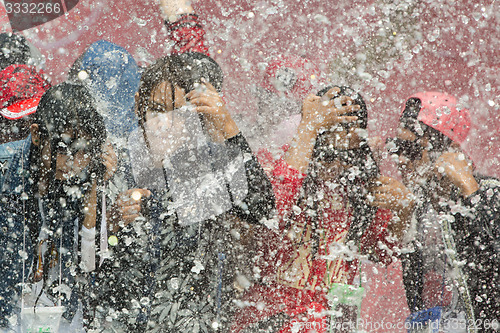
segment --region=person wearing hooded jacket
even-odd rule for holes
[[[397,156],[403,182],[387,177],[378,178],[379,186],[373,187],[374,205],[392,210],[406,227],[404,241],[406,253],[403,257],[403,278],[409,307],[412,315],[407,319],[414,331],[418,331],[420,325],[437,328],[445,332],[493,332],[499,330],[500,306],[500,180],[476,174],[472,163],[460,147],[467,137],[471,124],[468,110],[459,106],[456,97],[445,93],[428,91],[414,94],[408,99],[400,117],[397,138],[387,140],[387,147],[391,153]]]
[[[35,308],[65,306],[60,328],[66,332],[78,331],[82,329],[81,307],[85,300],[82,293],[86,284],[85,274],[95,269],[98,256],[95,228],[99,225],[101,212],[99,204],[102,182],[109,178],[116,161],[112,151],[105,143],[106,133],[102,119],[96,111],[94,99],[83,86],[65,83],[61,83],[47,90],[41,99],[28,138],[10,144],[9,168],[0,178],[0,222],[2,231],[0,235],[4,250],[0,255],[1,267],[9,267],[1,271],[0,306],[0,330],[17,330],[19,326],[27,323],[20,313],[23,306],[27,312]]]
[[[140,80],[140,73],[138,65],[132,56],[127,50],[120,46],[105,40],[100,40],[91,44],[86,50],[74,63],[68,74],[69,80],[85,85],[96,100],[98,111],[103,118],[110,143],[113,145],[114,152],[117,154],[119,163],[113,176],[107,184],[106,192],[113,201],[119,193],[129,188],[134,184],[128,169],[129,159],[127,144],[128,137],[132,131],[136,130],[138,126],[138,120],[134,110],[134,97],[138,89]]]
[[[26,138],[29,133],[29,125],[31,124],[30,115],[34,113],[42,95],[50,86],[42,70],[37,69],[36,64],[36,49],[21,35],[6,33],[0,35],[0,86],[2,87],[0,93],[0,144],[16,141]],[[5,162],[2,157],[3,153],[0,152],[0,167],[6,168]]]
[[[184,53],[160,59],[143,73],[137,103],[140,129],[131,133],[129,144],[133,174],[138,187],[122,193],[117,200],[116,237],[118,243],[113,249],[114,255],[103,264],[109,264],[109,269],[103,269],[102,286],[110,297],[104,317],[111,316],[117,319],[109,325],[123,325],[122,329],[172,332],[196,330],[211,331],[215,328],[226,329],[232,307],[233,270],[232,246],[235,242],[230,234],[234,224],[240,221],[258,223],[269,216],[274,206],[270,183],[227,110],[219,94],[222,82],[222,73],[216,63],[207,56],[199,53]],[[143,300],[135,308],[134,300]]]

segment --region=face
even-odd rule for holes
[[[175,97],[175,105],[172,101],[172,92],[170,83],[166,82],[161,82],[153,91],[145,115],[145,126],[144,130],[149,143],[154,163],[160,165],[163,158],[171,154],[182,144],[187,140],[184,124],[184,119],[172,111],[186,104],[184,91],[180,88],[176,86]]]
[[[186,104],[185,95],[184,90],[175,85],[175,104],[172,100],[172,85],[168,82],[164,81],[156,86],[156,87],[152,92],[148,105],[148,110],[146,110],[146,121],[148,118],[148,113],[150,116],[157,113],[166,112],[174,110],[174,108],[178,108]]]
[[[91,156],[89,149],[89,137],[74,138],[72,131],[67,131],[61,135],[61,140],[54,149],[57,151],[56,160],[55,178],[58,180],[68,180],[78,175],[90,164]],[[51,150],[52,148],[48,140],[41,143],[42,175],[46,174],[51,167]],[[34,138],[34,144],[38,146],[38,140]]]
[[[359,148],[361,140],[360,136],[358,134],[361,129],[357,126],[345,128],[344,126],[339,125],[331,129],[323,136],[324,142],[322,146],[329,150],[350,150]],[[321,167],[319,171],[318,177],[325,181],[335,179],[338,175],[342,173],[345,168],[350,166],[348,161],[342,161],[336,158],[331,161],[325,160],[321,161]]]

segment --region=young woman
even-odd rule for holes
[[[230,115],[220,94],[222,86],[222,72],[215,61],[202,53],[184,53],[159,59],[143,73],[137,99],[137,110],[140,128],[130,135],[129,144],[132,172],[138,188],[121,193],[116,203],[115,226],[117,244],[114,248],[114,256],[108,261],[107,278],[103,278],[104,300],[109,301],[102,316],[114,319],[109,325],[117,329],[171,332],[210,331],[214,329],[225,330],[231,315],[235,264],[234,249],[238,244],[235,228],[243,222],[258,223],[270,216],[275,204],[271,185]]]
[[[3,151],[9,153],[7,167],[0,180],[0,222],[2,226],[1,241],[5,248],[0,257],[3,269],[1,275],[0,328],[15,327],[21,322],[20,308],[65,306],[61,327],[69,332],[82,325],[80,308],[84,299],[81,287],[89,281],[81,278],[94,269],[98,252],[95,243],[96,226],[101,219],[101,184],[109,178],[116,163],[115,156],[109,146],[105,146],[106,134],[102,119],[96,111],[94,100],[83,86],[66,83],[62,83],[49,89],[42,97],[30,129],[31,134],[27,139],[9,144]],[[74,320],[73,326],[68,326]]]
[[[360,95],[347,87],[330,87],[320,91],[317,95],[311,94],[304,100],[301,121],[296,135],[283,157],[274,162],[270,170],[280,220],[275,235],[270,231],[263,233],[259,245],[262,249],[261,283],[255,285],[244,295],[232,329],[236,332],[327,332],[329,326],[344,328],[350,331],[355,330],[357,312],[362,293],[354,281],[361,254],[389,263],[392,258],[378,246],[378,242],[392,248],[395,242],[388,231],[395,226],[390,224],[390,213],[370,208],[367,199],[367,187],[379,172],[372,158],[366,135],[367,113],[365,103]],[[348,291],[359,292],[357,299],[335,305],[334,299],[341,300]]]

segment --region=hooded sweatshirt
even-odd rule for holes
[[[84,82],[96,99],[99,107],[98,110],[103,117],[108,134],[113,144],[123,147],[126,140],[131,131],[137,128],[137,119],[133,109],[134,107],[134,96],[138,89],[140,80],[139,68],[130,53],[120,46],[104,40],[100,40],[91,44],[87,51],[76,61],[70,74],[73,79],[77,78]]]

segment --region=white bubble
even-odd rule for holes
[[[83,70],[79,72],[78,75],[79,80],[85,81],[84,80],[88,79],[89,75],[88,74],[85,70]]]
[[[133,191],[131,195],[131,198],[136,201],[140,201],[142,197],[142,194],[138,191]]]

